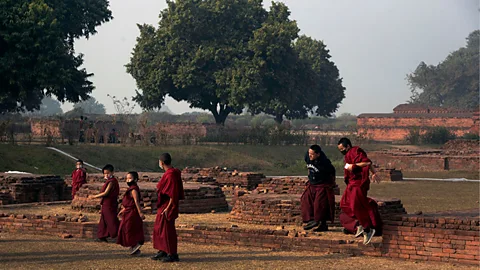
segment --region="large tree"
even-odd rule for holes
[[[112,18],[108,0],[68,0],[1,0],[0,6],[0,113],[20,111],[31,111],[39,109],[42,99],[46,96],[54,96],[61,102],[67,101],[74,102],[87,99],[94,88],[89,79],[90,75],[85,69],[81,68],[83,62],[82,55],[76,55],[74,51],[74,40],[83,37],[88,37],[96,33],[96,27]]]
[[[127,70],[135,79],[140,90],[134,99],[145,109],[161,108],[167,94],[178,101],[188,101],[192,107],[204,109],[212,112],[217,124],[224,124],[226,117],[231,113],[239,114],[246,106],[253,115],[262,112],[276,116],[278,123],[285,115],[290,118],[304,117],[315,107],[317,112],[327,115],[333,110],[322,104],[330,101],[320,100],[322,96],[329,99],[325,82],[321,82],[323,76],[332,76],[323,71],[324,66],[314,69],[314,61],[321,59],[328,59],[328,51],[316,51],[312,53],[325,55],[302,56],[300,50],[293,45],[299,31],[296,22],[289,20],[290,11],[283,3],[273,3],[269,11],[264,9],[261,0],[179,0],[168,2],[168,8],[162,11],[158,28],[147,25],[140,25],[140,34]],[[306,97],[307,88],[316,93]],[[343,87],[341,87],[339,96],[343,97]],[[339,101],[333,101],[336,108]]]
[[[469,34],[466,46],[459,49],[449,54],[445,60],[435,66],[421,62],[413,73],[407,75],[407,80],[412,92],[411,101],[413,103],[456,108],[478,109],[479,105],[479,47],[480,31],[477,30]]]
[[[30,116],[52,116],[59,115],[63,114],[63,110],[62,110],[60,102],[50,97],[44,97],[41,102],[41,104],[38,110],[34,110],[34,111],[23,114],[23,115]]]
[[[79,109],[81,108],[84,113],[89,114],[104,114],[106,113],[105,106],[97,101],[94,97],[91,97],[86,100],[75,104],[73,107],[75,109]]]

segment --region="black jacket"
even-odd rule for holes
[[[335,176],[335,168],[330,161],[326,156],[323,151],[322,151],[320,156],[316,160],[311,161],[307,152],[305,156],[305,160],[309,171],[308,179],[309,177],[309,183],[313,185],[319,184],[323,184],[332,183]]]

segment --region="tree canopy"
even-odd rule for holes
[[[412,103],[424,104],[432,106],[439,106],[457,108],[478,109],[479,105],[479,48],[480,30],[475,30],[466,38],[467,42],[466,47],[463,47],[451,53],[442,62],[435,66],[421,62],[413,73],[406,76],[412,93],[411,98]]]
[[[63,113],[60,102],[50,97],[44,97],[42,100],[38,110],[34,110],[34,111],[23,114],[23,115],[30,116],[49,116],[62,115]]]
[[[344,89],[338,76],[338,70],[329,59],[328,51],[323,43],[306,37],[297,38],[299,30],[295,22],[289,19],[290,12],[283,3],[273,3],[269,11],[265,10],[261,0],[178,0],[167,2],[169,7],[161,12],[158,28],[148,25],[139,25],[140,33],[130,61],[127,65],[127,71],[136,81],[139,90],[135,99],[143,109],[161,108],[167,95],[178,101],[188,101],[190,106],[210,111],[218,124],[224,124],[226,117],[231,113],[240,114],[246,106],[253,115],[262,112],[276,116],[277,122],[281,122],[284,115],[290,118],[305,118],[310,111],[324,116],[333,113],[344,96]]]
[[[94,97],[91,97],[86,100],[75,104],[73,108],[75,108],[73,109],[81,108],[84,113],[89,114],[104,114],[106,113],[105,106],[97,101]]]
[[[74,40],[81,37],[88,37],[96,33],[96,27],[112,18],[108,0],[92,0],[88,1],[76,0],[2,0],[0,6],[0,113],[20,111],[32,111],[40,108],[41,101],[46,96],[54,96],[61,102],[67,101],[76,102],[87,99],[94,87],[89,79],[92,75],[82,68],[83,59],[81,54],[76,55],[74,51]]]

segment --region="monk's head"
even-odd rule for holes
[[[343,155],[347,155],[346,154],[352,147],[351,141],[347,138],[343,137],[345,138],[341,138],[338,143],[338,149]]]
[[[102,170],[102,171],[104,175],[104,179],[107,179],[112,177],[114,172],[114,168],[113,165],[109,164],[108,164],[106,165],[105,165],[103,169]]]
[[[76,162],[76,168],[79,169],[83,167],[83,161],[80,159],[79,158]]]
[[[320,157],[321,153],[321,148],[320,146],[315,144],[315,145],[310,146],[310,147],[308,151],[309,159],[312,161]]]
[[[137,172],[135,171],[130,171],[132,172],[128,172],[126,178],[126,182],[128,186],[132,186],[132,185],[136,184],[139,178],[139,176]]]
[[[160,156],[159,161],[159,165],[161,169],[165,170],[171,166],[172,159],[170,154],[168,153],[164,153]]]

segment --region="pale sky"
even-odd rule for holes
[[[381,112],[391,112],[393,107],[408,100],[411,93],[405,79],[407,73],[412,72],[421,61],[431,64],[437,64],[450,53],[465,45],[465,39],[471,31],[479,28],[479,0],[474,0],[283,0],[291,10],[291,18],[297,22],[302,34],[324,41],[343,78],[343,84],[346,88],[346,96],[336,114],[347,112],[355,114]],[[76,42],[76,52],[84,54],[84,66],[88,72],[95,74],[92,80],[96,88],[92,94],[97,100],[105,105],[108,113],[115,113],[114,105],[107,94],[130,98],[135,94],[136,84],[132,77],[126,72],[124,65],[128,63],[139,32],[136,23],[145,23],[157,25],[159,12],[167,6],[164,0],[110,0],[114,19],[98,28],[98,33],[88,40],[81,39]],[[167,98],[166,105],[176,114],[193,111],[187,103]],[[62,107],[65,112],[72,108],[72,104],[65,103]],[[271,1],[264,1],[268,6]],[[141,111],[138,105],[136,112]]]

